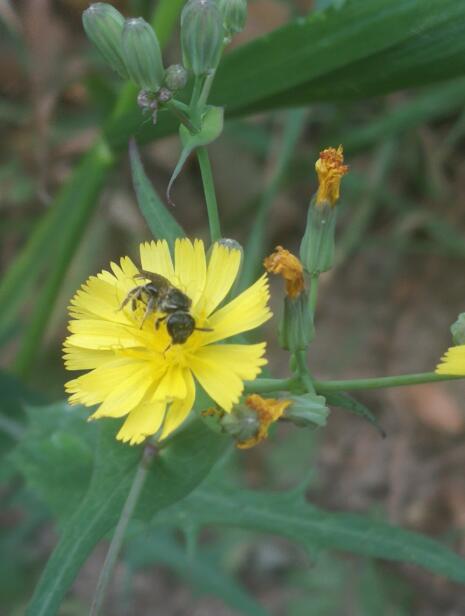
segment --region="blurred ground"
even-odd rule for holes
[[[463,270],[465,254],[464,123],[458,111],[364,145],[346,148],[352,172],[344,183],[344,202],[340,227],[340,266],[322,278],[316,336],[309,361],[319,379],[385,375],[432,370],[449,343],[448,327],[465,308]],[[241,456],[239,463],[250,486],[278,488],[293,486],[312,468],[315,476],[308,491],[312,502],[332,510],[381,513],[391,522],[439,538],[465,555],[465,484],[463,480],[465,416],[462,384],[447,383],[359,394],[359,398],[375,413],[388,436],[383,440],[372,426],[340,410],[333,410],[327,430],[311,434],[284,426],[268,444]],[[9,34],[0,45],[0,164],[1,268],[4,273],[30,231],[93,138],[118,86],[103,70],[80,31],[80,13],[88,2],[37,0],[0,4],[1,29]],[[235,551],[225,542],[228,566],[274,615],[310,614],[308,606],[319,601],[327,581],[331,592],[343,594],[345,606],[313,613],[349,616],[360,613],[351,580],[357,574],[371,588],[390,575],[402,589],[398,603],[409,607],[384,613],[429,616],[458,616],[465,613],[464,589],[413,568],[375,565],[376,575],[354,558],[319,555],[310,563],[293,547],[277,539],[232,534]],[[149,235],[134,201],[126,160],[113,175],[65,284],[47,336],[45,354],[32,379],[56,397],[62,396],[61,342],[65,332],[65,306],[74,289],[90,274],[121,254],[134,254],[137,243]],[[309,111],[306,127],[272,208],[267,231],[267,252],[279,243],[296,252],[303,230],[307,203],[316,186],[312,166],[321,145],[338,145],[330,139],[348,135],[356,144],[356,128],[395,111],[398,106],[415,100],[415,94],[403,93],[380,100],[341,105],[319,104]],[[279,141],[285,113],[233,124],[211,150],[225,229],[244,244],[247,239],[245,220],[251,220],[261,191],[273,165],[272,145]],[[194,597],[186,584],[166,568],[156,567],[135,575],[131,608],[121,598],[125,569],[119,570],[107,614],[162,614],[166,616],[223,616],[235,614],[216,599]],[[191,162],[175,186],[176,214],[192,236],[206,236],[206,225],[197,170]],[[178,152],[177,140],[171,139],[145,147],[144,162],[156,188],[163,194]],[[284,3],[261,0],[252,4],[248,28],[241,41],[276,27],[288,18],[291,9]],[[106,549],[101,545],[82,571],[63,614],[84,614]],[[286,374],[286,356],[275,346],[275,323],[268,326],[274,375]],[[56,537],[47,529],[36,546],[39,556],[45,559]],[[273,281],[275,312],[279,312],[281,285]],[[293,9],[304,13],[312,2],[294,2]],[[8,347],[1,364],[7,365],[15,346]],[[173,62],[180,59],[177,49],[167,51]],[[120,1],[119,9],[129,11],[129,2]],[[324,580],[313,578],[319,566]],[[205,543],[221,539],[214,532]],[[133,2],[143,11],[147,3]]]

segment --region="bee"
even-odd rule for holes
[[[166,322],[167,331],[171,338],[171,344],[184,344],[195,330],[200,331],[213,331],[209,329],[196,327],[195,318],[189,313],[192,303],[191,299],[162,275],[142,270],[141,274],[136,275],[135,278],[150,279],[148,283],[137,286],[128,293],[121,305],[122,310],[130,301],[132,310],[136,311],[138,301],[142,301],[145,305],[145,312],[140,327],[142,326],[148,316],[155,312],[160,312],[165,314],[155,320],[155,328],[158,330],[162,322]]]

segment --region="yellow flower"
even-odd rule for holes
[[[259,423],[259,427],[255,436],[243,441],[239,441],[236,446],[242,449],[251,448],[268,437],[268,431],[271,425],[281,417],[286,408],[293,403],[289,400],[267,399],[263,398],[257,394],[252,394],[247,397],[245,401],[248,407],[256,413]]]
[[[435,371],[437,374],[452,375],[456,375],[458,376],[465,375],[465,345],[458,345],[449,348],[442,358]]]
[[[325,203],[329,203],[333,206],[339,199],[341,177],[349,171],[349,167],[343,164],[343,148],[341,144],[337,149],[331,147],[320,152],[320,156],[315,165],[315,169],[318,176],[319,186],[316,197],[316,204],[321,205]]]
[[[265,258],[263,263],[265,268],[269,273],[278,274],[282,276],[286,283],[286,292],[289,297],[294,299],[300,295],[304,288],[304,282],[303,267],[298,258],[281,246],[277,246],[274,253]]]
[[[190,311],[196,326],[211,331],[194,331],[183,344],[173,344],[163,321],[157,330],[154,323],[162,314],[153,311],[143,322],[146,305],[137,300],[134,311],[131,300],[121,309],[122,304],[130,291],[143,282],[136,277],[141,273],[128,256],[122,258],[119,265],[111,263],[112,273],[105,271],[89,278],[71,301],[69,331],[64,347],[66,369],[90,371],[65,384],[72,404],[99,405],[90,419],[127,416],[116,438],[134,445],[157,432],[162,440],[176,429],[188,415],[194,403],[196,388],[194,378],[220,407],[229,412],[243,391],[243,380],[253,380],[266,362],[264,358],[265,344],[215,344],[220,341],[257,327],[270,318],[268,282],[265,275],[233,300],[220,307],[237,277],[241,256],[239,251],[215,243],[207,263],[203,242],[199,240],[177,239],[175,245],[173,263],[167,243],[162,241],[141,244],[140,251],[142,269],[165,277],[192,300]]]

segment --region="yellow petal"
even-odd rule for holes
[[[261,366],[265,365],[268,361],[263,357],[266,347],[265,343],[252,344],[254,345],[240,344],[234,344],[212,345],[199,349],[197,356],[214,364],[219,365],[235,374],[242,379],[247,380],[253,380],[261,371]]]
[[[257,282],[212,315],[209,320],[208,325],[214,331],[205,333],[203,340],[205,345],[212,343],[255,328],[271,318],[272,314],[267,304],[269,298],[268,281],[266,275],[263,275]]]
[[[143,442],[147,437],[156,433],[159,429],[163,421],[165,414],[166,406],[166,402],[149,402],[140,405],[131,411],[117,435],[117,439],[124,442],[129,442],[130,446]]]
[[[182,369],[179,365],[174,364],[169,367],[160,382],[154,395],[154,400],[161,400],[184,399],[187,392],[186,388],[185,373],[186,371]]]
[[[162,434],[160,438],[164,439],[171,433],[180,426],[192,409],[195,399],[195,387],[194,380],[190,371],[186,369],[185,371],[184,378],[186,385],[186,397],[182,400],[176,400],[170,405],[164,422]]]
[[[103,365],[115,358],[115,351],[101,351],[74,347],[65,343],[64,348],[64,359],[66,370],[90,370]]]
[[[70,403],[81,403],[88,406],[103,402],[112,392],[117,385],[138,372],[142,364],[127,358],[119,358],[111,361],[101,367],[95,369],[90,372],[70,381],[65,384],[65,388],[68,393],[73,394],[70,399]]]
[[[216,361],[216,358],[212,359],[206,354],[197,353],[191,357],[189,365],[200,384],[212,399],[221,407],[226,411],[230,411],[234,403],[237,403],[243,390],[243,381],[236,373],[232,371],[226,366]]]
[[[437,374],[454,375],[460,376],[465,374],[465,345],[460,345],[449,348],[445,354],[441,359],[441,363],[437,366],[435,371]]]
[[[143,364],[137,363],[131,374],[128,369],[125,378],[115,385],[110,394],[106,396],[103,402],[92,416],[93,419],[104,417],[120,417],[126,415],[136,407],[142,400],[151,386],[153,385],[160,373],[157,375],[150,364]]]
[[[241,252],[235,249],[231,249],[215,242],[209,261],[204,294],[203,307],[206,316],[210,315],[225,297],[230,290],[237,276],[239,270],[241,259]]]
[[[116,284],[112,284],[98,277],[92,276],[75,295],[70,302],[70,315],[75,318],[94,318],[96,317],[111,321],[127,324],[131,323],[126,312],[120,309],[121,305],[120,299],[121,295],[118,291]]]
[[[144,341],[143,336],[143,332],[135,327],[113,322],[95,319],[80,319],[69,322],[69,330],[71,334],[67,339],[67,344],[78,347],[99,350],[107,350],[143,346]]]
[[[186,294],[191,299],[194,307],[204,290],[206,275],[206,262],[204,245],[202,240],[196,240],[192,243],[188,238],[176,239],[175,246],[175,270],[176,286]]]
[[[142,268],[147,271],[161,275],[174,283],[174,269],[167,241],[163,240],[161,241],[156,241],[146,242],[140,245],[140,253]]]

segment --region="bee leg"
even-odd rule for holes
[[[140,329],[142,329],[142,327],[145,321],[149,314],[153,312],[154,304],[154,299],[153,297],[149,297],[141,324],[140,325]]]
[[[121,304],[119,310],[122,310],[131,300],[131,307],[134,312],[137,306],[137,300],[140,299],[142,292],[142,288],[143,287],[139,286],[129,291],[126,297]]]
[[[214,331],[213,328],[202,328],[194,327],[195,331],[211,332]]]
[[[163,321],[167,319],[168,315],[164,315],[166,316],[160,317],[155,321],[155,329],[159,330],[160,325]]]

